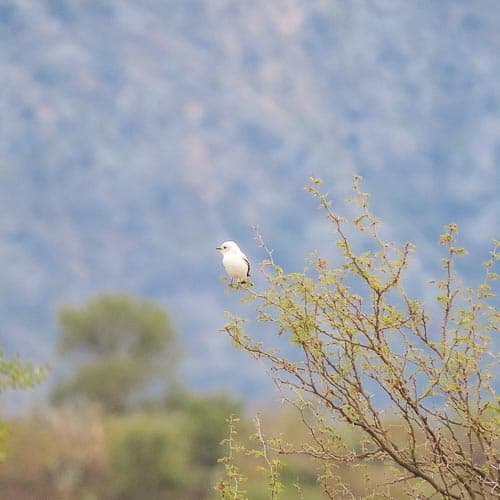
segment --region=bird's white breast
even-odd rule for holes
[[[248,271],[248,266],[246,262],[241,255],[237,255],[230,253],[223,256],[223,264],[226,270],[231,277],[235,279],[242,280],[246,280]]]

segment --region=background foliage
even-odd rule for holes
[[[150,301],[136,299],[128,295],[104,294],[91,299],[85,306],[78,308],[63,306],[58,313],[61,329],[59,344],[60,351],[66,361],[70,361],[74,372],[67,381],[60,381],[55,387],[53,394],[54,403],[62,403],[70,399],[82,399],[87,402],[99,403],[108,411],[123,412],[140,402],[140,394],[151,391],[164,398],[169,386],[173,384],[178,354],[174,336],[174,332],[169,315],[158,305]]]

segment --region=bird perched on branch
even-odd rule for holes
[[[233,241],[226,241],[216,248],[218,250],[222,253],[223,257],[222,262],[226,271],[231,278],[240,282],[247,282],[250,275],[250,263],[246,255],[242,252],[237,244]]]

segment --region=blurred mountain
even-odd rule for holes
[[[315,249],[328,253],[332,234],[303,188],[310,174],[321,176],[334,199],[342,206],[354,171],[365,176],[364,190],[372,192],[375,210],[394,239],[417,241],[420,260],[415,264],[421,281],[436,268],[435,242],[443,224],[458,221],[463,242],[477,262],[484,260],[492,237],[498,236],[500,139],[500,11],[495,0],[394,1],[260,0],[241,2],[226,0],[113,1],[109,0],[1,0],[0,5],[0,257],[2,276],[0,283],[1,342],[9,352],[20,352],[26,359],[55,361],[56,309],[59,302],[78,303],[100,290],[117,290],[157,299],[171,311],[181,335],[186,358],[184,377],[191,386],[204,389],[222,385],[254,397],[262,395],[265,374],[232,347],[218,330],[224,323],[223,310],[240,309],[237,300],[219,280],[222,270],[215,247],[223,239],[236,239],[255,263],[264,257],[254,241],[251,226],[256,223],[285,269],[301,269],[304,256]],[[464,272],[472,276],[474,271],[465,264]]]

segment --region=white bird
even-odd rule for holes
[[[222,253],[223,257],[222,262],[226,271],[232,279],[235,279],[241,282],[245,282],[250,275],[250,264],[249,260],[234,241],[226,241],[216,248],[218,250]]]

